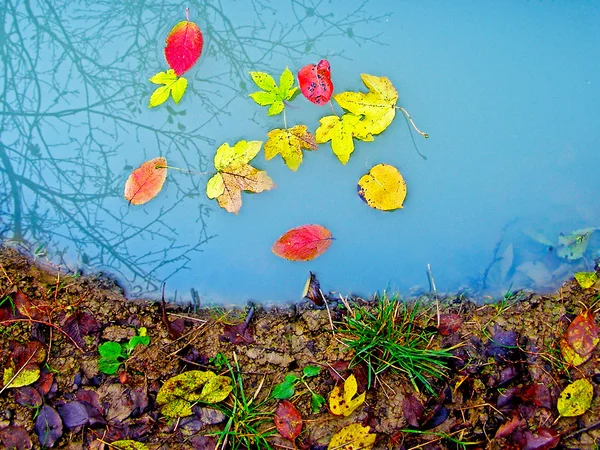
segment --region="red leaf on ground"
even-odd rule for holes
[[[172,28],[166,39],[166,45],[164,51],[165,58],[170,68],[173,69],[176,75],[180,76],[191,68],[196,62],[202,53],[203,43],[203,36],[198,26],[194,23],[186,20],[180,22]]]
[[[438,330],[441,335],[447,336],[455,332],[459,329],[462,324],[462,317],[458,314],[441,314],[439,318],[439,323]]]
[[[225,325],[223,328],[223,334],[219,336],[219,341],[230,342],[236,345],[245,344],[250,344],[254,342],[253,332],[249,326],[251,320],[254,314],[254,308],[251,308],[244,322],[236,325]]]
[[[274,244],[272,248],[273,253],[282,258],[294,261],[309,261],[323,254],[329,247],[333,238],[329,230],[320,225],[304,225],[290,230],[280,237]]]
[[[569,326],[565,332],[565,336],[571,348],[578,354],[585,357],[593,351],[598,342],[598,330],[593,313],[588,310],[578,315]]]
[[[159,157],[146,162],[132,172],[127,181],[125,187],[124,197],[133,205],[139,205],[147,202],[156,196],[161,190],[166,179],[167,171],[167,162],[165,158]]]
[[[18,369],[26,364],[29,366],[40,364],[45,360],[46,354],[44,346],[38,341],[30,341],[25,344],[21,344],[15,341],[12,341],[9,347],[11,351],[11,358],[14,362],[16,368]]]
[[[37,305],[32,302],[29,297],[20,291],[15,293],[13,301],[16,309],[22,316],[36,320],[48,320],[49,309],[47,305]]]
[[[34,385],[39,392],[42,396],[48,394],[52,388],[54,380],[54,374],[50,372],[46,372],[44,368],[41,373],[39,378]]]
[[[286,439],[294,440],[300,434],[303,424],[301,414],[294,405],[294,404],[287,400],[283,400],[279,404],[276,410],[274,418],[275,425],[279,433]]]
[[[63,331],[69,335],[80,347],[85,348],[86,345],[84,339],[85,336],[98,330],[99,326],[98,322],[89,314],[85,312],[75,312],[67,317],[62,327]]]
[[[531,433],[533,432],[527,431],[524,433],[525,439],[525,444],[523,447],[524,450],[548,450],[556,447],[560,441],[560,437],[557,431],[547,428],[538,428],[536,434]]]
[[[6,449],[24,450],[32,448],[32,443],[30,438],[26,430],[19,426],[9,426],[0,430],[0,442]]]
[[[322,60],[317,64],[310,64],[301,68],[298,74],[298,79],[301,92],[309,101],[318,105],[322,105],[330,101],[334,88],[331,80],[330,65],[327,60]]]
[[[514,433],[518,429],[527,425],[526,420],[520,420],[517,414],[511,420],[505,423],[499,427],[495,434],[495,438],[502,438],[507,437]]]
[[[517,391],[517,396],[526,402],[529,401],[538,406],[544,407],[550,409],[552,408],[552,401],[550,392],[549,388],[545,385],[540,383],[532,383],[534,384],[523,386],[519,393]]]
[[[404,417],[408,424],[414,427],[419,427],[421,420],[423,416],[424,408],[420,401],[412,394],[409,394],[404,397],[402,404],[402,408]]]

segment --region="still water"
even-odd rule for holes
[[[367,295],[385,288],[398,289],[406,295],[430,290],[426,265],[430,264],[438,292],[463,291],[496,295],[515,288],[550,289],[578,270],[589,270],[599,255],[599,232],[593,232],[582,257],[566,258],[558,246],[560,234],[600,226],[598,151],[600,147],[600,4],[596,2],[542,1],[355,1],[333,2],[302,0],[280,1],[96,2],[2,0],[0,39],[0,235],[7,241],[22,243],[54,263],[86,271],[101,270],[117,275],[132,296],[155,292],[165,280],[171,297],[188,298],[193,287],[203,303],[281,302],[298,300],[309,270],[318,274],[323,290]],[[293,71],[324,58],[329,59],[335,91],[365,91],[360,73],[389,77],[399,93],[399,102],[431,138],[413,137],[402,115],[373,142],[358,142],[348,165],[342,166],[326,144],[306,155],[297,173],[289,170],[279,157],[267,162],[262,152],[252,163],[269,174],[278,187],[266,193],[245,195],[239,216],[228,213],[204,195],[217,146],[242,140],[266,140],[268,131],[282,126],[281,116],[270,117],[247,96],[256,90],[247,72],[266,71],[277,77],[287,65]],[[177,106],[171,101],[151,110],[146,106],[154,87],[147,78],[168,68],[163,57],[164,40],[170,29],[185,17],[185,7],[204,33],[204,51],[198,63],[186,74],[189,89]],[[409,191],[403,209],[386,213],[371,209],[356,195],[357,180],[376,163],[392,164],[402,172]],[[313,222],[329,228],[336,240],[325,254],[312,262],[290,262],[272,255],[271,244],[288,229]],[[192,175],[170,170],[163,191],[147,205],[131,206],[123,197],[124,182],[134,167],[158,155],[166,157],[170,165],[209,175]],[[313,132],[327,110],[298,97],[287,110],[288,125],[306,124]]]

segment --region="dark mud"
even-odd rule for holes
[[[219,353],[232,362],[237,358],[247,396],[255,398],[267,417],[275,411],[278,403],[267,396],[290,372],[299,376],[307,365],[322,367],[318,376],[307,379],[308,388],[328,399],[338,375],[348,376],[343,364],[354,356],[339,340],[347,310],[340,299],[329,298],[329,312],[308,302],[265,310],[257,306],[247,329],[230,327],[244,322],[246,311],[206,308],[192,314],[184,308],[168,305],[164,311],[160,302],[125,299],[119,286],[108,278],[59,274],[51,268],[42,268],[13,250],[4,248],[0,254],[0,310],[0,362],[2,369],[38,364],[42,378],[29,386],[3,389],[0,395],[0,445],[9,448],[37,448],[53,423],[54,448],[83,449],[112,448],[108,444],[120,439],[133,439],[152,449],[215,448],[224,418],[205,405],[194,405],[194,416],[167,421],[156,404],[157,391],[168,378],[188,370],[210,370],[223,375],[230,374]],[[291,400],[304,418],[303,430],[295,442],[279,437],[270,419],[261,426],[272,448],[325,449],[334,433],[350,423],[366,424],[377,437],[374,449],[509,448],[545,449],[556,448],[598,449],[600,444],[600,352],[596,347],[587,363],[570,368],[561,357],[559,340],[572,320],[586,308],[598,308],[600,281],[585,291],[572,279],[551,296],[522,292],[484,306],[464,297],[433,297],[419,299],[426,306],[417,325],[434,331],[429,348],[455,347],[446,378],[431,381],[436,395],[415,387],[405,376],[387,371],[367,390],[364,404],[347,417],[332,415],[324,405],[318,413],[312,412],[310,391],[300,384]],[[143,326],[151,340],[148,346],[139,345],[113,376],[98,371],[98,345],[107,341],[126,343]],[[572,381],[585,378],[592,383],[594,394],[591,407],[579,417],[559,417],[556,406],[559,393]],[[43,361],[28,360],[25,344],[43,349]],[[364,368],[354,368],[360,391],[365,388]],[[349,299],[351,305],[370,305],[366,300]],[[74,405],[87,407],[79,416],[73,413]],[[40,429],[40,414],[46,419],[46,428]]]

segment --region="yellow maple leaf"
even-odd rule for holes
[[[355,450],[353,449],[369,450],[373,447],[377,435],[369,433],[371,427],[355,423],[342,428],[338,433],[334,434],[328,446],[328,450]]]
[[[355,398],[352,398],[356,395],[358,386],[355,376],[352,374],[344,381],[343,395],[340,388],[337,384],[329,395],[329,409],[333,414],[338,415],[348,416],[364,403],[366,393],[364,392]]]
[[[343,164],[347,163],[351,154],[354,150],[353,134],[356,127],[362,119],[360,117],[346,112],[341,118],[337,116],[326,116],[320,119],[320,125],[317,129],[315,134],[317,143],[324,143],[331,140],[331,146],[334,153]],[[366,140],[373,140],[371,135],[371,138]]]
[[[226,142],[218,148],[214,158],[214,163],[217,173],[207,182],[206,193],[209,199],[216,198],[220,206],[229,212],[238,213],[242,204],[241,192],[246,191],[257,193],[270,189],[275,185],[265,171],[258,170],[247,163],[258,154],[262,145],[261,141],[248,141],[241,140],[232,147]]]
[[[291,128],[281,129],[276,129],[269,131],[268,136],[269,138],[265,145],[265,156],[268,161],[280,153],[285,163],[291,170],[296,171],[302,162],[303,156],[302,149],[313,150],[317,150],[317,146],[314,135],[308,131],[306,125],[298,125]]]
[[[362,120],[357,124],[353,132],[354,136],[363,140],[371,140],[372,136],[383,132],[391,123],[395,117],[398,94],[391,82],[387,77],[379,77],[367,74],[360,74],[365,86],[369,89],[369,93],[355,92],[343,92],[334,96],[334,98],[341,107],[355,115],[363,116]]]

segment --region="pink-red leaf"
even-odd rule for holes
[[[156,196],[161,190],[167,175],[167,162],[165,158],[159,157],[146,162],[132,172],[127,181],[125,187],[124,197],[134,205],[139,205],[147,202]]]
[[[176,75],[180,76],[191,68],[196,62],[202,53],[203,43],[203,36],[198,26],[194,23],[186,20],[180,22],[172,28],[166,39],[166,45],[164,50],[165,58],[170,68],[173,69]]]
[[[273,253],[285,259],[296,261],[309,261],[323,254],[329,247],[333,238],[329,230],[322,226],[313,224],[297,227],[288,231],[275,242],[272,248]]]
[[[318,105],[323,105],[330,101],[334,88],[331,80],[330,65],[327,60],[322,60],[317,64],[310,64],[301,68],[298,74],[298,79],[301,92],[309,101]]]
[[[439,321],[438,330],[442,336],[447,336],[454,333],[459,329],[462,324],[462,317],[458,314],[441,314],[439,317]]]
[[[287,439],[294,440],[300,434],[303,424],[301,414],[294,405],[294,404],[287,400],[283,400],[279,404],[275,413],[274,420],[276,428],[283,437]]]

